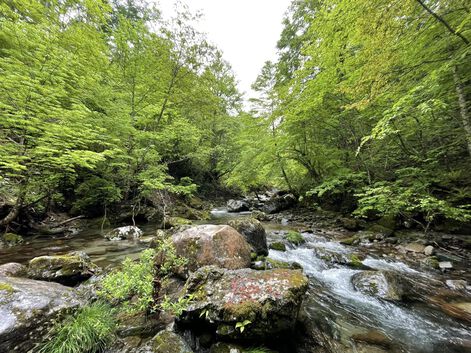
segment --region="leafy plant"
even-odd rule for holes
[[[154,266],[154,257],[156,253],[154,249],[147,249],[142,252],[137,263],[127,257],[123,262],[120,270],[115,271],[106,276],[102,282],[102,289],[98,292],[101,297],[114,303],[118,303],[127,311],[133,312],[147,310],[153,301],[153,282],[155,273]]]
[[[38,353],[94,353],[103,351],[107,344],[113,339],[116,326],[116,322],[114,316],[114,311],[109,305],[102,302],[96,302],[78,310],[76,313],[67,317],[61,322],[55,325],[49,333],[50,338],[40,346]]]
[[[188,307],[194,298],[193,295],[187,295],[177,299],[177,301],[171,301],[171,299],[166,296],[164,296],[164,298],[160,304],[161,308],[164,310],[171,312],[172,314],[176,316],[180,316]]]
[[[242,322],[237,322],[235,326],[236,329],[239,329],[240,333],[243,333],[245,329],[245,327],[251,324],[253,322],[249,320],[245,320]]]

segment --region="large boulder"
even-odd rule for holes
[[[266,232],[262,224],[257,220],[253,218],[248,218],[246,219],[242,219],[232,220],[227,223],[241,234],[242,234],[246,240],[251,246],[253,251],[259,255],[268,255],[268,249],[266,237]]]
[[[165,330],[160,332],[147,344],[150,349],[146,352],[153,353],[193,353],[192,349],[189,346],[183,339],[182,337],[178,335],[174,332],[167,330]]]
[[[266,202],[262,209],[262,211],[268,214],[270,214],[277,213],[290,208],[296,204],[296,197],[292,194],[287,194],[283,195],[277,195],[273,196],[270,200]]]
[[[33,279],[58,282],[64,284],[72,286],[89,278],[96,273],[99,269],[95,264],[91,262],[90,258],[85,252],[72,252],[62,255],[56,255],[36,257],[29,261],[27,272],[28,276]]]
[[[244,237],[233,228],[227,225],[199,225],[177,233],[172,236],[173,243],[175,247],[177,255],[188,258],[188,270],[194,271],[203,266],[210,265],[214,265],[229,269],[237,269],[250,267],[251,261],[250,247]]]
[[[364,294],[371,295],[385,300],[394,301],[400,301],[404,294],[404,290],[402,284],[401,284],[399,275],[393,272],[387,271],[363,271],[353,275],[351,280],[354,288]]]
[[[109,240],[134,240],[139,238],[143,235],[143,231],[136,226],[126,226],[122,227],[116,228],[106,234],[105,233],[105,238]]]
[[[43,339],[48,329],[57,316],[66,311],[79,306],[82,304],[74,290],[56,283],[45,282],[22,278],[6,277],[0,276],[0,352],[28,352],[35,344]]]
[[[192,295],[194,299],[179,319],[184,323],[196,323],[204,320],[208,326],[213,328],[218,336],[233,339],[266,339],[293,330],[301,303],[308,286],[308,279],[300,270],[279,269],[259,271],[249,269],[227,270],[212,266],[208,266],[200,269],[191,275],[187,282],[186,287],[187,294]]]
[[[242,200],[234,200],[232,199],[228,201],[226,205],[228,212],[240,212],[247,211],[249,210],[249,206],[247,202]]]

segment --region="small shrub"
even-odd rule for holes
[[[107,344],[110,342],[114,335],[116,324],[113,310],[108,304],[97,302],[82,308],[53,327],[50,332],[50,339],[41,346],[38,352],[41,353],[94,353],[103,351]]]

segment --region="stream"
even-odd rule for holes
[[[269,257],[282,261],[299,263],[310,278],[310,287],[302,309],[301,317],[315,331],[321,329],[323,336],[328,338],[331,352],[344,352],[341,347],[351,347],[352,352],[358,352],[351,337],[356,334],[374,331],[378,331],[392,342],[387,351],[410,353],[452,353],[463,352],[471,346],[471,334],[470,327],[425,304],[394,302],[385,301],[356,291],[351,282],[352,276],[360,270],[327,261],[318,256],[319,250],[345,255],[355,252],[355,247],[341,245],[315,233],[302,233],[306,242],[299,247],[289,246],[286,252],[270,250]],[[155,233],[155,225],[149,224],[139,227],[145,232],[140,241],[109,241],[102,237],[100,227],[90,228],[70,238],[43,236],[28,238],[26,243],[13,248],[0,248],[0,264],[11,262],[24,263],[36,256],[47,255],[77,250],[86,252],[94,262],[103,267],[117,265],[126,257],[137,258],[139,252],[146,248],[148,242]],[[414,269],[403,263],[383,257],[368,256],[362,263],[373,269],[394,271],[402,276],[413,278],[421,278],[426,281],[433,279],[443,281],[439,274],[424,272]],[[201,224],[206,223],[223,224],[233,217],[249,217],[249,212],[240,214],[228,213],[223,207],[212,210],[212,220],[194,223]],[[293,229],[293,225],[284,225],[269,223],[264,223],[268,236],[268,243],[280,240],[284,231]]]

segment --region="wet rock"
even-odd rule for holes
[[[72,286],[89,278],[100,269],[92,263],[88,255],[83,252],[72,252],[67,254],[36,257],[29,261],[27,272],[28,277],[39,280],[52,281]]]
[[[274,250],[281,251],[285,252],[286,250],[286,245],[282,242],[274,242],[269,245],[269,248]]]
[[[453,268],[453,266],[451,262],[449,261],[442,261],[438,263],[438,267],[442,270],[448,270]]]
[[[425,268],[438,269],[439,269],[439,263],[438,259],[434,256],[430,256],[423,259],[420,262],[421,267]]]
[[[113,229],[113,230],[105,235],[105,238],[109,240],[124,240],[126,239],[131,240],[140,238],[143,234],[142,230],[135,226],[124,226],[126,227],[121,227]]]
[[[381,346],[387,348],[391,346],[392,342],[390,338],[381,332],[377,330],[371,330],[364,333],[360,333],[352,335],[351,339],[357,342],[361,342],[378,346]]]
[[[353,285],[356,290],[368,295],[371,295],[385,300],[396,301],[400,301],[403,295],[403,291],[399,276],[398,274],[388,271],[363,271],[353,275],[351,280]]]
[[[184,340],[183,338],[174,332],[167,330],[165,330],[158,333],[146,346],[150,349],[144,352],[153,353],[193,353],[192,349],[189,346]]]
[[[27,352],[38,342],[42,340],[53,321],[60,314],[67,310],[75,309],[82,304],[75,291],[71,288],[54,283],[33,280],[24,278],[4,277],[0,277],[0,352]]]
[[[119,318],[119,324],[116,331],[119,338],[132,337],[138,337],[145,338],[154,336],[155,334],[164,329],[168,324],[173,323],[174,317],[167,313],[163,312],[158,315],[144,312],[131,313],[133,314],[125,313],[121,314]]]
[[[291,194],[287,194],[283,195],[275,195],[269,200],[268,200],[262,208],[262,211],[268,214],[270,214],[277,213],[290,208],[295,205],[297,201],[295,196]]]
[[[299,263],[295,262],[289,262],[281,261],[270,258],[266,258],[265,263],[265,269],[284,269],[301,270],[303,269],[301,265]]]
[[[410,243],[405,246],[405,250],[409,252],[418,253],[423,253],[425,249],[425,247],[423,244],[417,243]]]
[[[24,242],[24,241],[23,237],[17,234],[13,233],[6,233],[0,238],[0,242],[9,247],[18,245]]]
[[[469,323],[471,323],[471,302],[457,302],[453,303],[445,303],[440,305],[440,308],[448,315]]]
[[[425,247],[423,251],[426,256],[430,256],[433,255],[433,254],[435,250],[433,246],[429,245]]]
[[[268,250],[266,236],[266,232],[260,221],[253,218],[246,219],[242,219],[232,220],[227,223],[241,234],[242,234],[246,240],[251,246],[253,251],[260,255],[268,255]]]
[[[466,280],[453,280],[449,279],[451,280],[446,280],[446,284],[448,288],[455,290],[466,290],[467,288],[467,284]]]
[[[258,271],[249,269],[231,270],[225,270],[212,266],[200,269],[191,275],[186,284],[187,293],[194,295],[194,300],[180,318],[184,323],[192,323],[204,321],[209,326],[213,328],[218,336],[229,338],[266,338],[293,329],[295,324],[301,303],[308,286],[308,279],[301,271],[281,269]],[[241,324],[244,329],[240,329]]]
[[[228,212],[240,212],[247,211],[249,210],[249,206],[248,203],[242,200],[234,200],[232,199],[228,201],[226,205]]]
[[[189,260],[188,267],[189,271],[194,271],[200,267],[208,265],[214,265],[230,269],[237,269],[250,267],[251,261],[251,254],[250,247],[244,237],[233,228],[227,225],[200,225],[177,233],[171,236],[176,249],[177,255],[185,257]]]
[[[0,265],[0,276],[17,277],[25,277],[27,274],[27,267],[24,265],[17,263],[5,263],[7,264]]]

